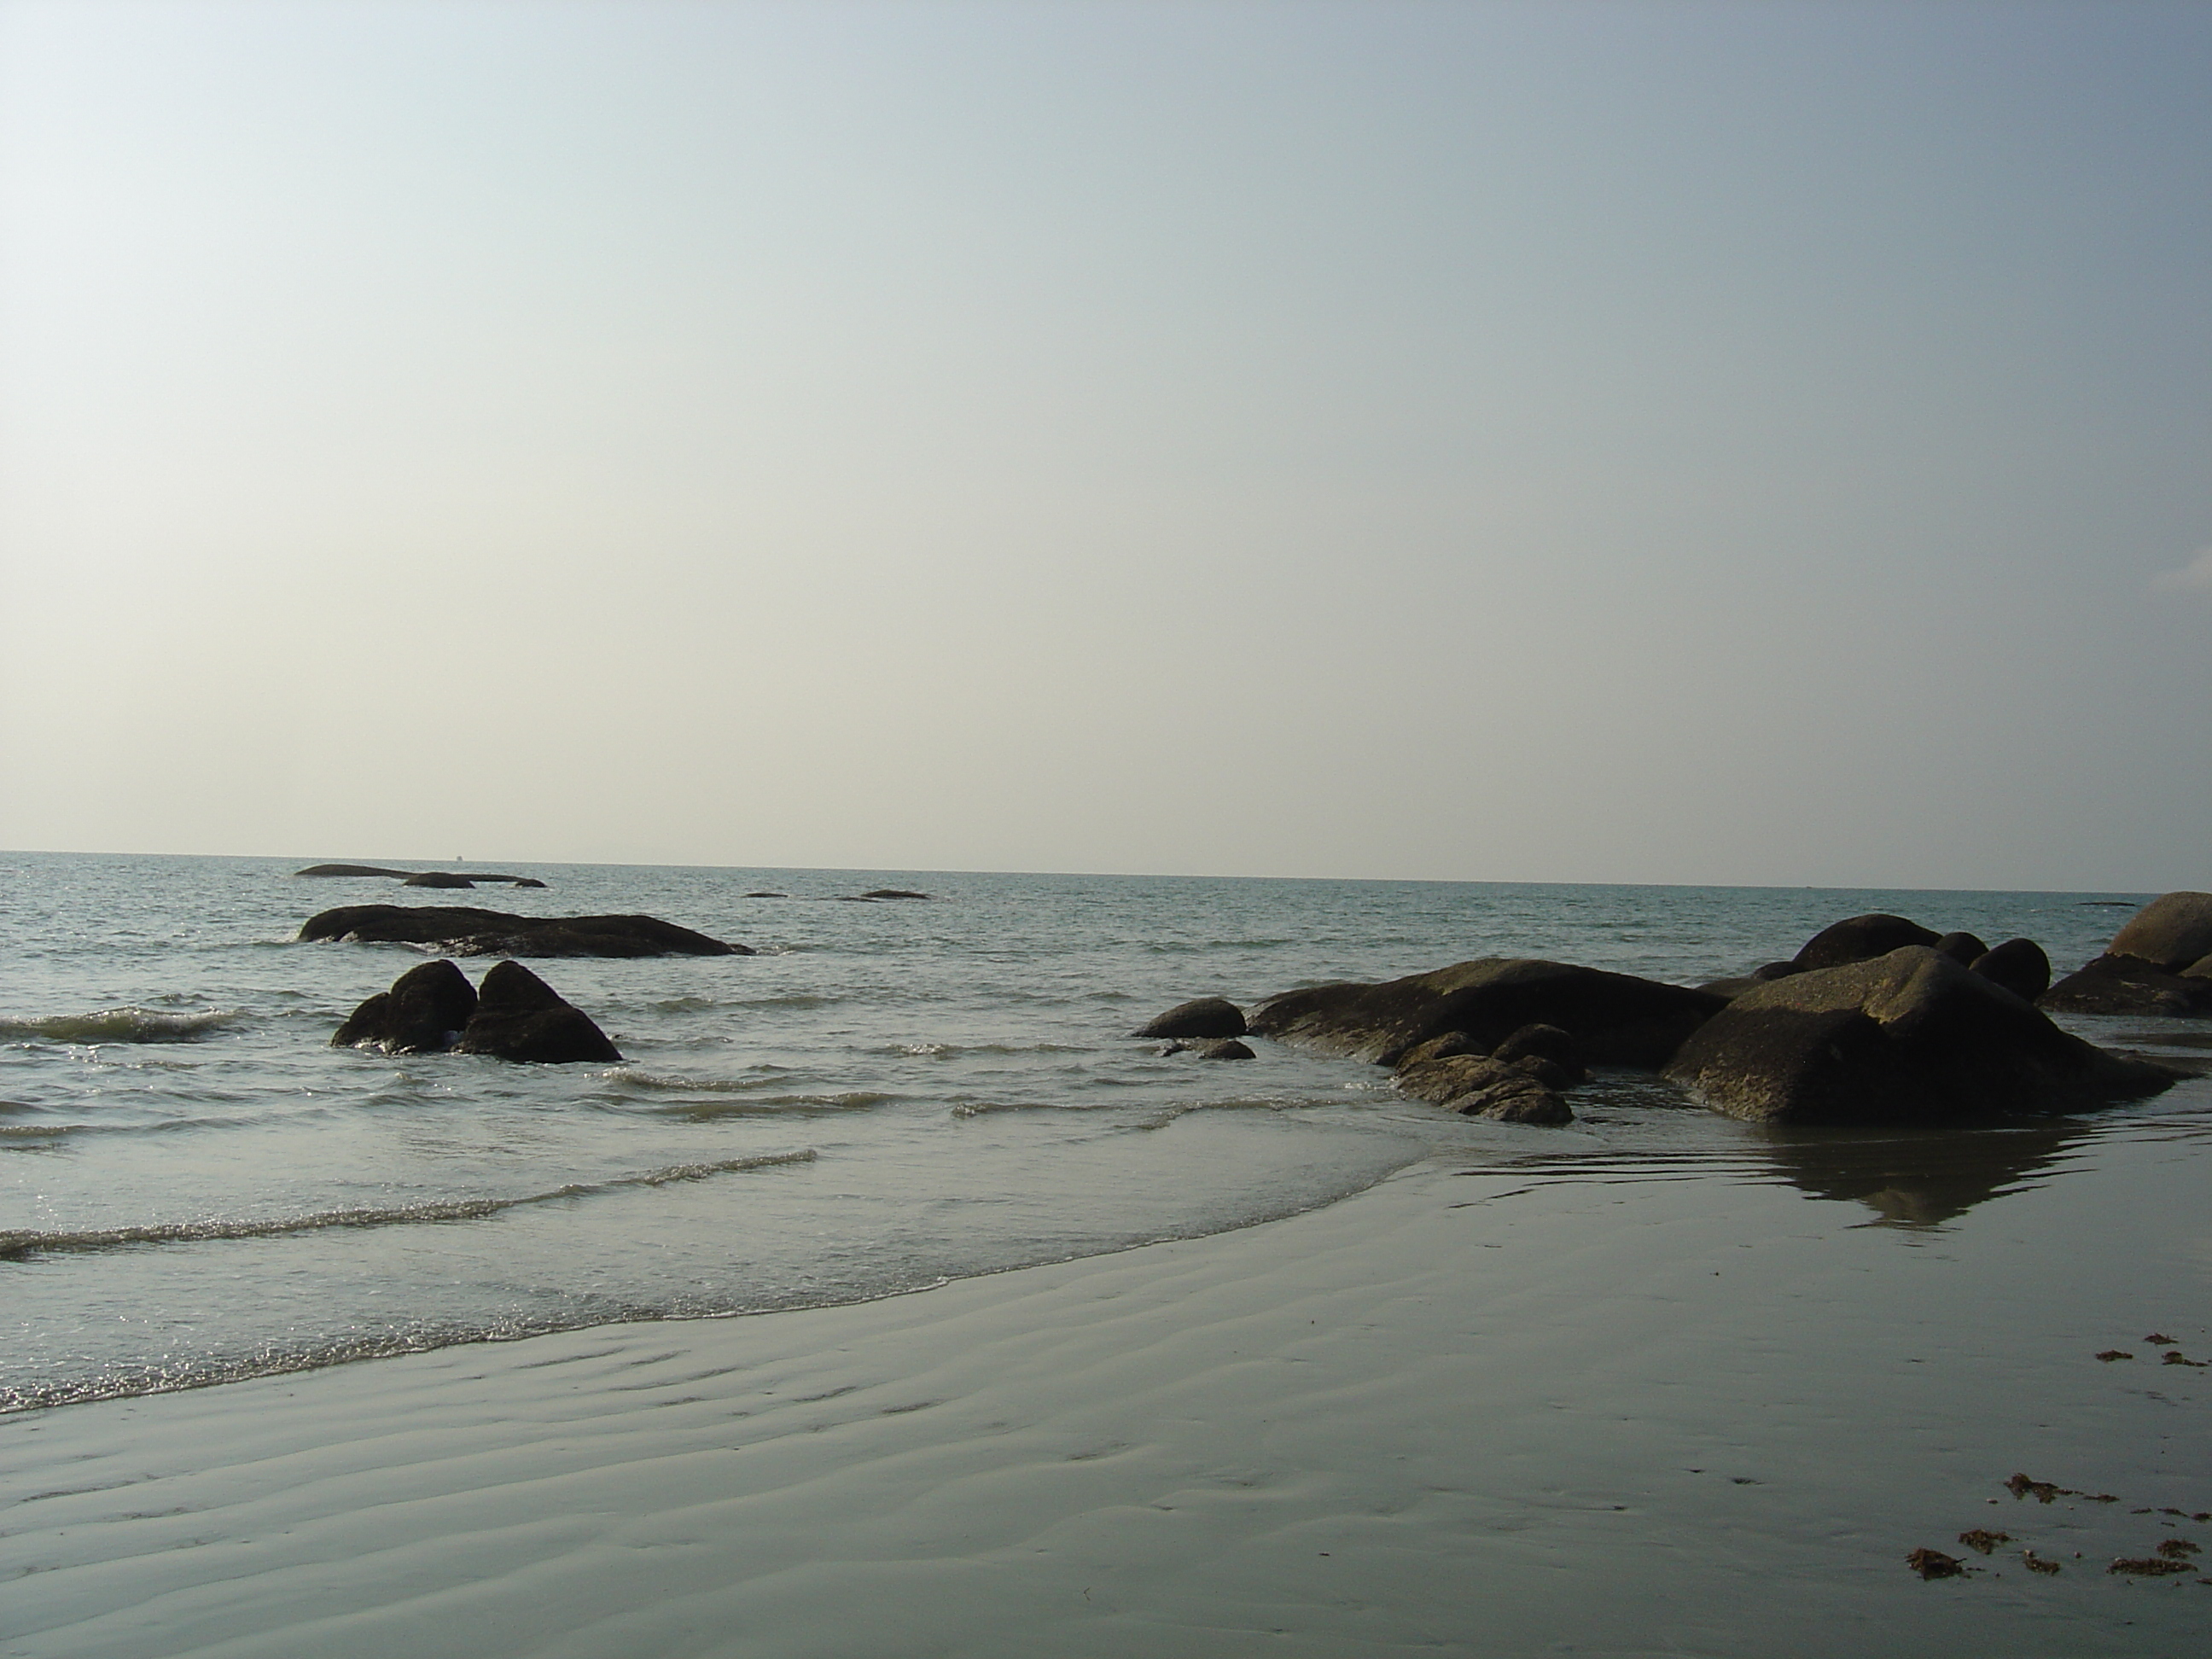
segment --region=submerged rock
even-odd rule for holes
[[[1383,983],[1340,983],[1291,992],[1269,999],[1247,1014],[1249,1029],[1257,1034],[1386,1065],[1395,1065],[1423,1042],[1450,1033],[1462,1033],[1478,1048],[1492,1048],[1524,1026],[1544,1024],[1571,1035],[1588,1062],[1655,1067],[1663,1063],[1684,1038],[1729,1003],[1722,996],[1593,969],[1532,959],[1484,958]]]
[[[456,1053],[483,1054],[514,1061],[546,1063],[612,1062],[623,1058],[597,1024],[567,1001],[528,969],[509,959],[495,963],[485,976],[474,1012],[454,1049]]]
[[[1755,1121],[1832,1124],[1955,1121],[2014,1114],[2069,1112],[2158,1093],[2180,1075],[2166,1067],[2101,1050],[2063,1031],[2024,1000],[1929,946],[1909,945],[1873,960],[1796,975],[1745,992],[1690,1036],[1664,1070],[1723,1112]]]
[[[749,947],[721,941],[648,915],[618,915],[557,918],[527,917],[463,907],[368,905],[343,907],[318,914],[301,927],[299,939],[429,945],[460,956],[636,957],[665,955],[753,955]]]
[[[1184,1037],[1228,1038],[1245,1036],[1248,1028],[1243,1011],[1233,1003],[1218,997],[1205,997],[1182,1003],[1153,1018],[1132,1034],[1137,1037],[1177,1038]]]
[[[1245,1043],[1234,1038],[1194,1038],[1168,1042],[1161,1051],[1164,1055],[1188,1052],[1203,1060],[1252,1060],[1256,1057],[1255,1052]]]

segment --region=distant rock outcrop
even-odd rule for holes
[[[491,872],[434,871],[413,872],[384,867],[338,863],[312,866],[294,872],[296,877],[326,878],[378,878],[397,879],[405,885],[435,888],[471,888],[479,884],[503,884],[520,888],[544,888],[547,884],[537,878]]]
[[[334,940],[431,945],[457,956],[638,957],[666,955],[750,955],[750,947],[722,941],[650,916],[528,917],[462,907],[370,905],[343,907],[318,914],[303,925],[298,936],[301,941]]]
[[[385,992],[366,1000],[333,1035],[332,1046],[372,1048],[398,1054],[453,1052],[478,1054],[515,1061],[550,1063],[614,1062],[623,1058],[599,1027],[530,970],[512,961],[499,962],[486,975],[480,994],[451,961],[442,960],[412,969]]]
[[[2100,1049],[2060,1030],[2027,1001],[1928,945],[1907,945],[1874,959],[1796,975],[1745,991],[1686,1040],[1664,1070],[1718,1109],[1750,1121],[1814,1124],[1942,1123],[2011,1115],[2074,1111],[2160,1092],[2179,1076],[2168,1068]]]

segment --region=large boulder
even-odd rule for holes
[[[1235,1038],[1247,1034],[1245,1017],[1237,1005],[1219,997],[1206,997],[1184,1002],[1152,1018],[1132,1035],[1149,1038]]]
[[[2051,979],[2049,957],[2034,940],[2016,937],[1991,948],[1968,963],[1972,969],[2030,1002],[2036,1000],[2049,988]]]
[[[1265,1000],[1246,1016],[1254,1034],[1392,1066],[1419,1044],[1447,1033],[1465,1033],[1474,1048],[1487,1052],[1524,1026],[1539,1024],[1559,1027],[1573,1037],[1589,1063],[1657,1067],[1690,1033],[1728,1003],[1723,997],[1602,970],[1534,959],[1483,958],[1387,982],[1331,984],[1287,993]]]
[[[332,1046],[374,1048],[394,1054],[441,1053],[452,1046],[476,1013],[477,994],[453,963],[441,959],[414,968],[397,979],[388,991],[367,999],[341,1026],[332,1038]]]
[[[674,954],[709,955],[753,954],[749,947],[721,941],[648,915],[615,915],[560,918],[527,917],[464,907],[365,905],[343,907],[317,914],[301,927],[299,939],[426,945],[460,956],[636,957]]]
[[[1940,946],[1942,937],[1906,918],[1884,913],[1874,913],[1841,921],[1820,931],[1802,948],[1788,965],[1790,975],[1817,971],[1851,963],[1874,959],[1903,946]]]
[[[526,968],[510,959],[495,963],[484,977],[475,1012],[455,1048],[455,1052],[489,1055],[513,1061],[550,1063],[619,1061],[622,1056],[599,1027]]]
[[[2212,955],[2212,894],[2184,890],[2166,894],[2137,911],[2113,938],[2104,954],[2050,988],[2039,1000],[2042,1006],[2066,1012],[2124,1015],[2212,1015],[2212,975],[2203,970],[2203,959]]]
[[[1828,1124],[1950,1122],[2015,1114],[2068,1112],[2157,1093],[2180,1075],[2164,1066],[2101,1050],[2062,1030],[2024,1000],[1929,946],[1907,945],[1870,961],[1803,973],[1746,991],[1689,1037],[1665,1070],[1720,1110],[1749,1121]]]
[[[2212,953],[2212,893],[2182,890],[2167,893],[2147,904],[2124,924],[2108,945],[2106,954],[2137,958],[2177,975]]]

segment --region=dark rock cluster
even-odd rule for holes
[[[530,969],[509,959],[491,967],[478,991],[450,960],[440,960],[415,968],[357,1007],[332,1037],[332,1046],[368,1048],[399,1054],[449,1052],[483,1054],[514,1061],[550,1063],[616,1062],[623,1057],[595,1023],[568,1002]]]
[[[1574,1116],[1565,1096],[1596,1066],[1660,1073],[1723,1113],[1763,1124],[1945,1125],[2078,1111],[2159,1093],[2183,1074],[2170,1066],[2100,1048],[2057,1026],[2044,1010],[2212,1015],[2212,894],[2180,892],[2154,901],[2121,929],[2105,956],[2053,986],[2048,955],[2033,939],[2013,939],[1992,947],[1969,932],[1940,934],[1907,918],[1876,913],[1825,927],[1788,960],[1693,989],[1588,968],[1531,959],[1483,958],[1386,982],[1329,984],[1284,993],[1245,1011],[1219,998],[1200,999],[1169,1011],[1135,1032],[1194,1047],[1249,1033],[1391,1067],[1402,1093],[1468,1115],[1519,1122],[1565,1123]]]

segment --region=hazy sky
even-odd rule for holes
[[[0,2],[0,846],[301,856],[2136,890],[2212,884],[2212,5],[1916,3],[743,3]]]

